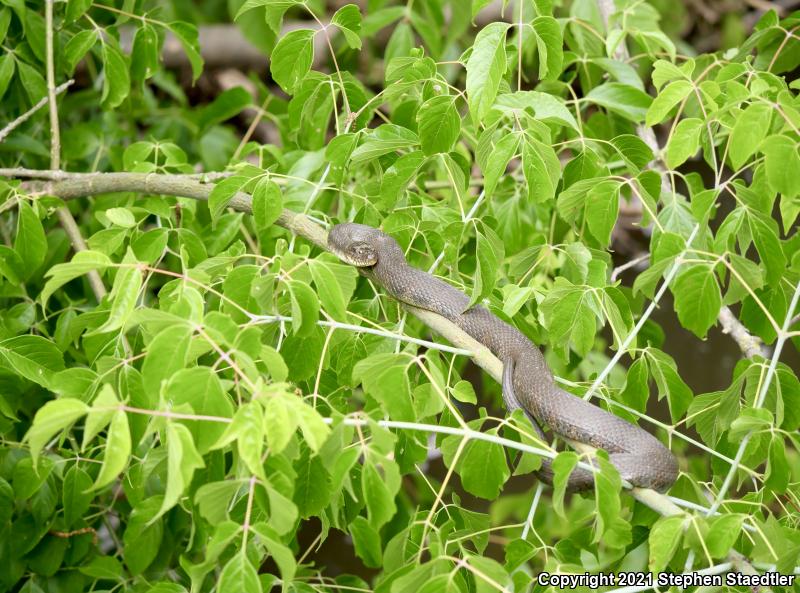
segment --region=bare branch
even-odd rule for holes
[[[49,102],[49,96],[45,96],[31,108],[4,127],[0,132],[0,142],[1,144],[11,132],[30,118],[35,113]],[[74,80],[69,80],[55,88],[55,96],[61,93],[74,83]]]

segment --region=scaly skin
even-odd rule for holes
[[[622,477],[635,486],[663,491],[669,488],[677,477],[678,465],[672,453],[653,436],[642,429],[559,388],[539,349],[514,327],[504,322],[480,305],[467,309],[469,298],[459,290],[423,271],[408,265],[402,250],[394,239],[375,228],[354,223],[344,223],[333,226],[328,237],[329,248],[344,261],[361,268],[362,272],[379,283],[397,300],[441,315],[487,347],[504,363],[504,400],[509,411],[521,406],[539,431],[537,422],[548,426],[555,434],[605,450]],[[591,472],[577,468],[570,477],[568,488],[574,491],[591,489],[594,482]],[[548,459],[538,474],[543,479],[551,483],[553,474]]]

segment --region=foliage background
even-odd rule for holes
[[[0,234],[0,589],[33,591],[114,590],[157,591],[524,591],[538,571],[796,572],[800,566],[797,349],[800,342],[800,183],[799,18],[790,3],[696,3],[521,0],[505,6],[484,1],[335,4],[273,0],[201,2],[3,0],[0,4]],[[503,419],[495,358],[479,352],[452,326],[406,311],[324,250],[324,226],[344,219],[378,225],[401,241],[412,264],[441,275],[531,336],[567,388],[659,434],[681,460],[681,476],[668,495],[625,489],[613,467],[602,462],[595,493],[565,496],[562,482],[579,457],[536,440],[521,415]],[[557,486],[545,489],[532,479],[541,455],[556,456]],[[706,376],[688,380],[684,367],[694,361]]]

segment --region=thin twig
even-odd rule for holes
[[[50,165],[51,169],[56,170],[60,169],[60,131],[56,98],[56,91],[54,65],[54,57],[53,4],[54,0],[45,0],[46,51],[46,74],[48,93],[48,103],[51,135],[50,144]]]
[[[621,273],[629,269],[634,268],[645,262],[649,259],[650,255],[647,251],[631,260],[614,268],[611,274],[610,278],[611,282],[615,282],[618,278]]]
[[[11,132],[30,118],[35,113],[49,102],[49,96],[45,96],[31,108],[4,127],[0,132],[0,142],[1,144]],[[57,95],[61,93],[74,83],[74,80],[70,79],[55,88],[55,94]]]
[[[47,101],[49,105],[49,114],[51,138],[50,143],[50,166],[52,170],[59,171],[61,166],[60,157],[60,131],[57,100],[57,89],[55,83],[53,15],[53,6],[54,0],[45,0],[46,75],[48,92]],[[56,212],[61,225],[69,239],[75,252],[87,250],[87,246],[80,231],[80,229],[68,208],[64,206],[58,208]],[[91,270],[87,275],[88,281],[96,298],[99,302],[108,293],[97,270]],[[127,343],[123,341],[127,351]]]

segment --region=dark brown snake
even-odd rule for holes
[[[479,305],[468,308],[469,299],[466,294],[430,274],[408,265],[402,249],[392,237],[372,227],[354,223],[344,223],[333,226],[328,236],[328,247],[342,260],[361,269],[364,274],[376,281],[394,298],[404,303],[439,314],[453,323],[489,349],[503,364],[502,388],[504,401],[509,412],[521,406],[539,434],[543,436],[540,424],[547,425],[554,434],[607,451],[610,460],[623,478],[635,486],[665,491],[675,481],[678,471],[677,461],[670,451],[656,438],[644,430],[559,388],[540,350],[518,330]],[[594,483],[592,472],[577,467],[569,477],[568,488],[573,491],[591,489]],[[546,481],[552,482],[552,470],[546,458],[538,475]]]

